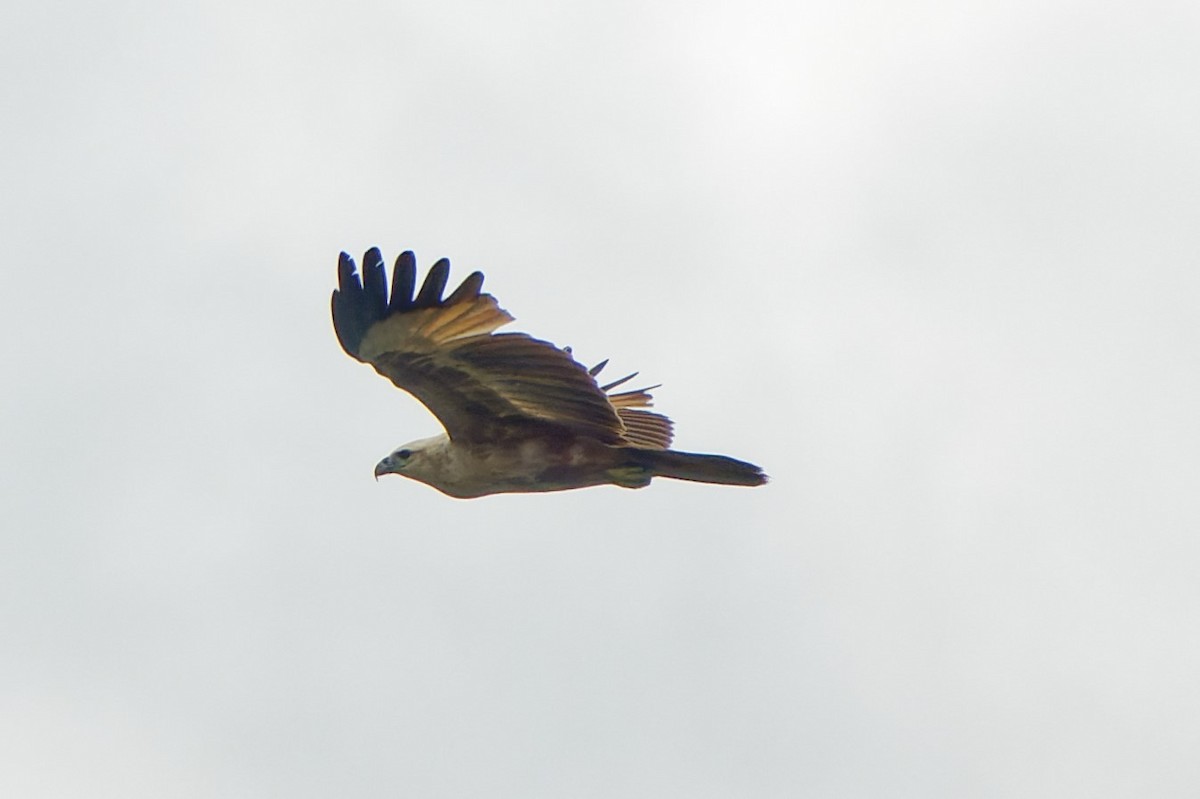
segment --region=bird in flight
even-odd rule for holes
[[[395,262],[390,297],[384,261],[377,247],[365,252],[361,277],[351,256],[341,253],[337,286],[331,298],[333,324],[340,344],[350,356],[368,365],[425,404],[446,429],[444,434],[407,443],[391,452],[375,468],[375,476],[394,473],[426,484],[454,498],[473,498],[491,494],[557,491],[608,484],[629,488],[646,487],[654,477],[753,487],[768,481],[760,467],[725,456],[671,451],[672,422],[665,416],[644,409],[651,405],[650,388],[612,392],[636,374],[602,385],[595,379],[607,361],[588,369],[573,358],[571,351],[521,333],[494,332],[514,319],[490,294],[481,293],[484,275],[476,270],[443,299],[451,264],[445,258],[434,263],[416,295],[416,263],[412,251],[402,253]]]

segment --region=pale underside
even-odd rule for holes
[[[410,453],[406,459],[397,459],[394,453],[379,464],[376,474],[396,474],[425,483],[448,495],[460,498],[470,498],[499,493],[522,493],[559,491],[605,484],[639,487],[649,484],[652,474],[647,466],[635,463],[622,448],[607,446],[584,438],[568,443],[533,437],[503,445],[479,444],[470,446],[457,444],[444,435],[408,444],[396,451]]]

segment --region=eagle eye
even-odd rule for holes
[[[399,459],[406,460],[410,458],[412,454],[412,451],[408,449],[402,449],[398,451],[397,450],[396,455]]]

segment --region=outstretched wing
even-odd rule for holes
[[[390,300],[382,254],[374,247],[365,254],[361,281],[352,258],[342,252],[339,263],[339,287],[332,295],[332,316],[337,337],[348,355],[368,364],[426,405],[454,440],[475,440],[503,437],[508,430],[532,421],[560,426],[607,443],[653,447],[663,436],[631,435],[624,420],[627,408],[615,406],[597,384],[592,374],[562,349],[520,333],[494,333],[513,319],[489,294],[481,293],[483,274],[474,272],[444,300],[442,294],[448,278],[449,263],[445,258],[434,264],[415,298],[416,271],[414,254],[405,251],[396,261]]]

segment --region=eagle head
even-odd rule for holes
[[[444,445],[446,437],[440,436],[432,438],[417,440],[404,445],[391,452],[375,466],[374,473],[376,479],[385,474],[396,474],[424,481],[424,469],[430,453],[440,445]]]

